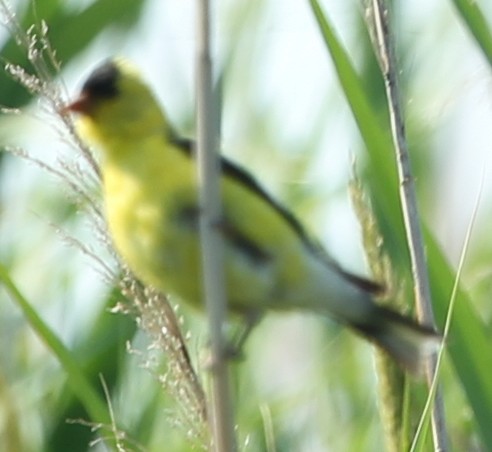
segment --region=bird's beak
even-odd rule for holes
[[[90,98],[86,93],[82,92],[79,97],[72,102],[62,108],[60,112],[64,113],[72,112],[76,113],[87,114],[91,111],[92,103]]]

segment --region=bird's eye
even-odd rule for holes
[[[119,92],[117,85],[117,81],[119,76],[119,72],[117,66],[112,61],[108,61],[96,69],[94,71],[89,77],[84,84],[82,90],[92,96],[98,98],[114,98]]]

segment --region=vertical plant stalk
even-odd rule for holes
[[[429,325],[434,325],[434,319],[431,302],[430,288],[423,244],[423,237],[420,225],[415,191],[406,139],[404,122],[400,104],[400,98],[397,77],[396,61],[392,38],[389,25],[389,14],[384,0],[372,0],[372,10],[374,26],[376,49],[384,79],[388,102],[392,134],[396,155],[396,160],[400,185],[400,196],[408,245],[410,254],[416,306],[418,319],[423,323]],[[442,397],[437,388],[431,417],[434,445],[436,451],[447,451],[447,436]],[[426,363],[426,376],[429,387],[432,383],[436,367],[437,356],[430,355]]]
[[[200,236],[202,248],[203,287],[208,318],[211,347],[211,395],[209,403],[209,419],[212,431],[212,449],[216,452],[231,452],[235,450],[234,425],[224,330],[224,324],[226,317],[226,298],[224,281],[223,245],[218,226],[221,216],[220,177],[220,169],[217,151],[218,133],[216,107],[212,83],[212,64],[210,52],[210,0],[197,0],[197,39],[196,60],[197,82],[197,152],[198,172],[200,191],[199,195],[201,212],[200,219]]]

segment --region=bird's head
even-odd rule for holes
[[[126,60],[116,58],[105,61],[91,73],[84,83],[78,98],[63,109],[80,114],[84,132],[96,141],[104,144],[120,140],[137,140],[157,132],[164,133],[167,126],[165,117],[149,87],[145,84],[137,70]]]

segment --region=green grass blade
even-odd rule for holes
[[[378,115],[373,109],[365,92],[361,81],[331,25],[322,11],[317,0],[310,0],[311,5],[336,71],[337,76],[350,107],[364,142],[371,158],[371,162],[377,170],[369,172],[370,183],[373,190],[376,211],[379,207],[378,199],[384,198],[392,207],[388,215],[377,215],[382,220],[381,229],[384,234],[390,255],[394,258],[398,256],[408,256],[407,248],[400,245],[405,242],[405,236],[400,205],[398,195],[398,184],[394,161],[387,156],[392,156],[392,143],[390,134],[379,124]],[[397,254],[390,251],[399,248]]]
[[[490,27],[485,18],[478,4],[475,0],[452,0],[452,1],[463,21],[473,36],[486,57],[490,65],[492,65],[492,33]]]
[[[382,227],[387,240],[386,230],[390,231],[391,248],[395,245],[401,251],[406,248],[398,199],[397,201],[398,185],[394,164],[389,162],[392,152],[390,139],[377,119],[377,115],[371,108],[370,103],[355,70],[329,22],[324,15],[317,0],[310,0],[311,5],[344,92],[358,125],[370,158],[370,169],[369,182],[379,220],[386,224],[387,228]],[[462,290],[458,290],[454,315],[447,347],[457,374],[472,408],[484,442],[492,450],[492,431],[490,427],[490,418],[492,411],[492,380],[489,376],[492,362],[492,340],[486,336],[485,326],[474,311],[468,295]],[[455,273],[450,266],[428,228],[424,226],[426,246],[435,313],[439,324],[443,325],[454,283]]]
[[[91,385],[81,370],[78,364],[69,351],[55,334],[41,318],[22,294],[11,279],[6,268],[0,263],[0,278],[8,293],[21,309],[32,328],[45,343],[52,352],[57,358],[67,373],[68,381],[73,391],[81,400],[94,423],[100,423],[106,425],[110,425],[110,418],[107,405],[100,397]]]
[[[456,371],[464,388],[466,395],[473,410],[485,444],[492,450],[492,429],[490,429],[490,419],[492,411],[492,380],[489,375],[492,363],[492,340],[487,336],[485,326],[474,311],[469,297],[462,289],[458,289],[454,309],[454,318],[451,324],[447,347]],[[450,267],[435,240],[427,230],[426,235],[426,242],[429,265],[431,287],[433,295],[436,317],[441,320],[445,318],[448,308],[447,304],[453,289],[454,272]]]
[[[86,378],[102,397],[101,376],[110,394],[114,393],[115,389],[121,385],[125,375],[122,370],[127,354],[125,344],[131,341],[137,328],[134,319],[126,315],[109,314],[109,309],[115,305],[115,297],[120,297],[120,292],[115,288],[102,305],[98,314],[91,323],[90,327],[86,328],[74,347],[71,351]],[[83,404],[70,388],[68,382],[59,390],[62,395],[53,409],[54,426],[44,440],[46,450],[56,451],[63,450],[69,443],[71,452],[85,452],[93,437],[93,432],[85,426],[66,423],[66,419],[85,419],[89,416]],[[132,437],[142,440],[138,434],[138,429],[132,429],[129,433]]]

